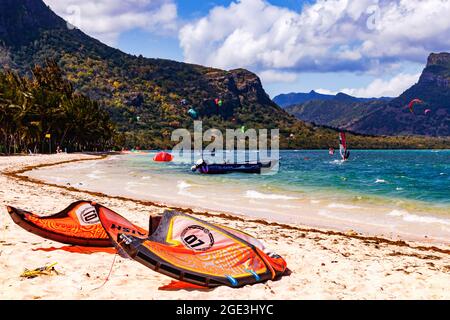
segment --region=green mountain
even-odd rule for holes
[[[450,136],[450,53],[433,54],[429,56],[427,64],[417,84],[413,86],[398,97],[388,102],[376,101],[360,103],[356,102],[330,101],[312,101],[289,107],[286,110],[301,120],[343,129],[349,130],[363,134],[380,135],[414,135],[437,136]],[[409,111],[408,104],[415,98],[422,100],[423,103],[414,105],[414,114]],[[424,113],[429,108],[430,112]]]
[[[29,75],[32,67],[37,64],[43,65],[47,59],[56,61],[75,90],[75,94],[82,94],[98,102],[105,109],[116,124],[119,134],[114,137],[117,145],[130,147],[139,146],[143,148],[171,148],[170,133],[177,128],[192,128],[193,120],[188,114],[189,109],[195,109],[205,128],[240,128],[244,125],[248,128],[280,128],[281,148],[324,148],[337,144],[336,131],[304,123],[283,110],[271,100],[262,87],[260,79],[253,73],[243,69],[227,71],[162,59],[150,59],[127,54],[103,44],[77,29],[68,28],[66,22],[55,14],[40,0],[0,0],[0,69],[7,69]],[[446,145],[440,140],[423,140],[400,138],[374,138],[349,135],[349,141],[356,147],[396,148],[401,147],[437,147]],[[217,105],[214,99],[222,99],[223,105]]]
[[[265,92],[258,77],[249,71],[241,69],[227,71],[161,59],[150,59],[129,55],[107,46],[77,30],[68,29],[66,22],[55,14],[40,0],[1,0],[0,5],[0,59],[2,67],[26,73],[36,64],[42,64],[49,58],[58,62],[59,66],[66,72],[68,79],[78,91],[98,101],[104,106],[118,126],[119,131],[123,133],[121,142],[129,146],[139,145],[143,147],[162,147],[170,145],[170,133],[173,129],[191,127],[193,121],[187,112],[191,108],[198,112],[200,119],[204,121],[204,127],[231,128],[239,128],[243,125],[258,128],[280,128],[284,137],[296,132],[310,132],[311,128],[300,122],[280,109]],[[220,99],[224,102],[220,107],[216,105],[215,99]]]
[[[319,125],[324,125],[336,128],[348,129],[354,122],[364,118],[377,111],[381,110],[385,104],[383,101],[376,101],[366,102],[329,100],[328,101],[312,100],[301,104],[288,106],[285,110],[294,115],[303,121],[312,122]]]
[[[430,54],[426,67],[419,80],[419,82],[407,90],[400,96],[376,111],[351,124],[346,128],[359,132],[373,134],[396,135],[401,134],[405,135],[408,134],[432,136],[450,136],[450,53]],[[414,115],[409,110],[408,106],[409,102],[416,98],[421,99],[424,103],[414,105]],[[425,114],[425,109],[429,109],[432,111]]]

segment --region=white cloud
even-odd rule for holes
[[[305,5],[302,12],[298,12],[271,4],[263,0],[238,0],[225,7],[217,6],[202,18],[185,25],[179,32],[180,44],[187,62],[200,63],[227,69],[239,67],[247,67],[257,72],[271,70],[287,72],[300,72],[304,71],[323,72],[356,71],[381,73],[402,61],[408,61],[424,63],[428,54],[433,51],[444,51],[450,49],[450,0],[319,0],[311,5]]]
[[[143,29],[153,32],[159,32],[164,33],[177,31],[177,7],[173,0],[99,0],[95,1],[89,0],[44,0],[44,2],[50,6],[53,11],[83,31],[96,38],[110,45],[114,45],[121,33],[137,28]]]
[[[285,72],[274,70],[266,70],[259,73],[259,76],[264,83],[278,83],[283,82],[288,83],[293,82],[297,80],[298,76],[296,73],[289,72]]]
[[[315,91],[324,94],[336,94],[340,92],[348,94],[352,96],[365,98],[380,97],[397,97],[417,82],[421,74],[408,74],[402,73],[388,80],[378,79],[373,80],[368,86],[361,88],[344,88],[338,91],[333,91],[325,89],[318,89]]]
[[[340,91],[335,91],[327,89],[319,88],[320,89],[315,89],[314,91],[321,94],[331,95],[335,95],[340,92],[343,92],[339,90]]]

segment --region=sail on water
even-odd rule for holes
[[[347,145],[347,141],[345,132],[340,132],[339,135],[339,140],[340,154],[342,158],[344,161],[349,159],[350,153],[348,150]]]

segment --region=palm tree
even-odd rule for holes
[[[114,126],[106,112],[94,101],[85,96],[75,94],[71,84],[63,78],[63,74],[55,62],[48,61],[45,67],[37,66],[32,70],[32,78],[28,79],[11,72],[0,73],[0,150],[7,153],[25,151],[29,148],[38,148],[43,151],[42,147],[46,132],[52,134],[52,140],[73,150],[102,149],[112,144],[112,138],[115,132]]]

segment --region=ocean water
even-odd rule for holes
[[[36,170],[30,174],[38,178],[65,185],[69,184],[82,189],[105,192],[111,194],[156,201],[172,205],[186,206],[209,210],[223,211],[271,220],[345,230],[351,229],[366,233],[393,237],[400,236],[430,241],[450,242],[450,150],[406,150],[384,151],[352,150],[350,160],[343,162],[337,152],[333,157],[326,151],[280,151],[280,165],[277,173],[269,175],[246,174],[204,175],[190,172],[191,164],[178,161],[167,163],[157,163],[152,161],[155,152],[115,156],[96,162],[85,162],[77,164]]]

